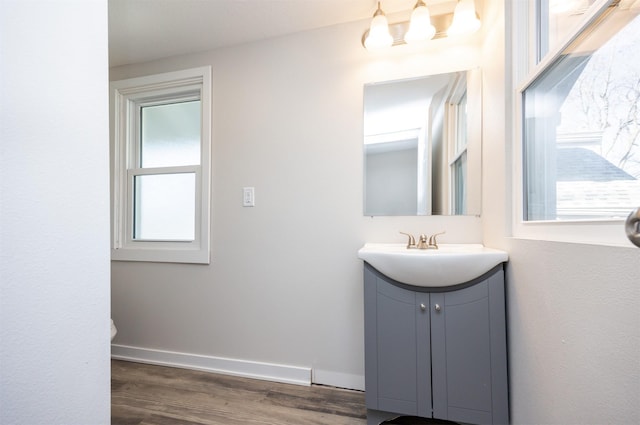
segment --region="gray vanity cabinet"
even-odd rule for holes
[[[406,285],[392,280],[365,263],[364,277],[365,311],[365,383],[368,424],[372,425],[402,415],[420,416],[476,424],[508,424],[508,403],[504,279],[502,264],[474,281],[446,288],[424,288]]]

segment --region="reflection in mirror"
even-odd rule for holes
[[[430,215],[469,214],[478,215],[480,211],[480,98],[477,71],[462,71],[412,79],[364,85],[364,215]]]

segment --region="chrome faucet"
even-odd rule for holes
[[[424,234],[421,234],[419,238],[417,245],[414,238],[411,234],[403,232],[398,232],[404,235],[408,236],[407,250],[413,248],[420,249],[438,249],[437,240],[437,236],[444,234],[444,231],[439,233],[434,234],[428,237]]]

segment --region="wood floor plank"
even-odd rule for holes
[[[112,360],[112,425],[311,425],[365,425],[364,393],[321,386],[308,387],[257,380],[212,373]]]
[[[151,415],[145,419],[138,425],[203,425],[199,422],[194,422],[173,417],[169,417],[156,415]]]
[[[111,412],[111,423],[119,425],[137,425],[141,424],[144,419],[149,415],[147,412],[132,408],[128,406],[118,405],[114,405],[112,401]]]
[[[271,390],[267,395],[265,401],[274,405],[283,406],[311,411],[365,419],[366,417],[366,412],[363,408],[363,399],[360,393],[332,388],[312,387],[311,391],[289,390],[285,391],[277,390]]]

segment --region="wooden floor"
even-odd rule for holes
[[[363,392],[346,390],[314,385],[309,387],[249,379],[197,371],[112,360],[112,425],[194,425],[198,424],[219,425],[366,425],[366,412]]]

